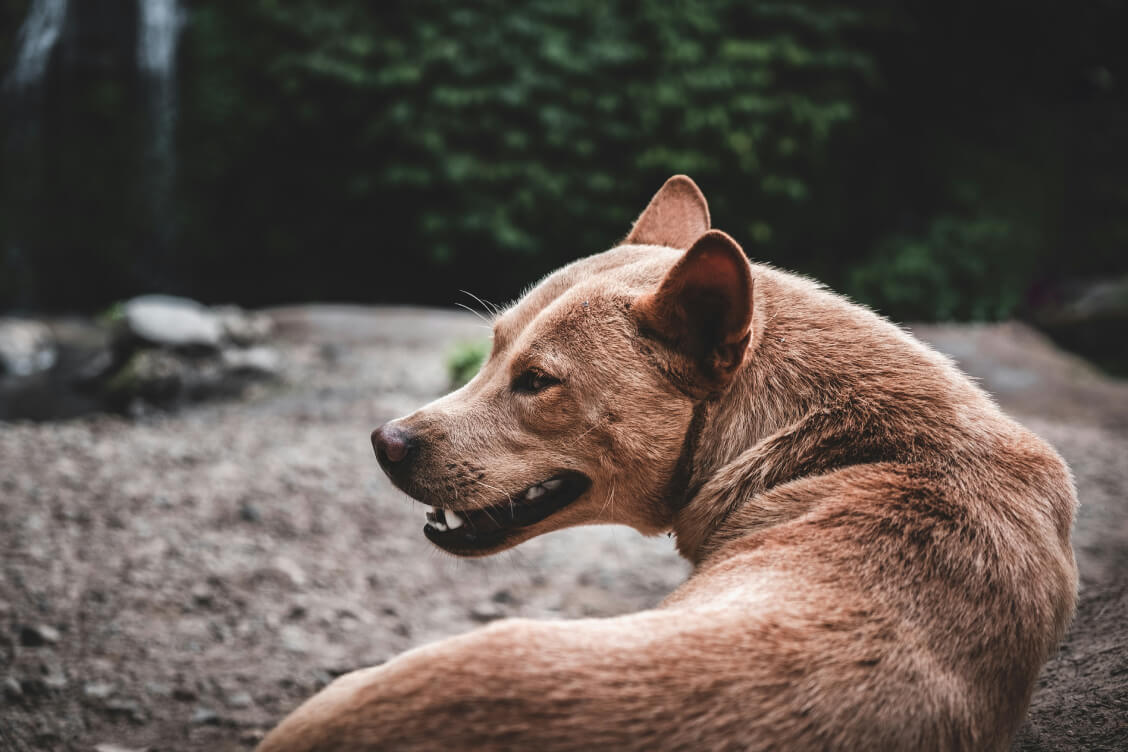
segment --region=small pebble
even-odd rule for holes
[[[505,614],[497,604],[491,602],[487,602],[476,605],[471,609],[470,616],[475,620],[481,622],[487,622],[503,618]]]
[[[20,682],[13,677],[9,676],[4,679],[3,684],[3,692],[5,697],[9,700],[18,700],[24,695],[20,685]]]
[[[257,523],[262,521],[262,513],[258,506],[249,502],[244,502],[240,507],[240,516],[243,521],[251,523]]]
[[[58,630],[48,625],[25,625],[21,627],[19,636],[21,645],[28,647],[39,647],[57,644],[60,638],[60,634]]]
[[[220,721],[220,717],[215,711],[210,708],[204,707],[198,707],[192,714],[190,722],[194,725],[218,725]]]
[[[114,686],[105,682],[87,682],[83,688],[83,694],[86,698],[94,700],[103,700],[108,698],[114,693]]]
[[[253,699],[249,693],[244,691],[240,691],[231,694],[226,697],[226,703],[228,707],[235,709],[240,709],[250,707],[253,703]]]

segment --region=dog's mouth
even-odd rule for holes
[[[534,485],[504,501],[488,507],[455,511],[447,508],[434,508],[426,514],[427,523],[423,529],[424,534],[429,540],[445,550],[458,554],[471,554],[496,547],[515,531],[538,523],[578,499],[591,485],[591,480],[580,472],[566,471]]]

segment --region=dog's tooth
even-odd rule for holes
[[[525,499],[534,500],[546,493],[546,489],[541,485],[538,484],[528,489],[525,493]]]
[[[448,529],[447,525],[442,522],[434,521],[429,523],[432,527],[441,532],[446,532]]]
[[[556,478],[544,482],[540,485],[544,487],[547,491],[556,491],[563,483],[563,479]]]
[[[464,521],[458,513],[452,510],[446,509],[444,511],[444,517],[447,527],[451,530],[459,529],[464,523]]]

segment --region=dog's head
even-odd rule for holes
[[[652,534],[668,527],[693,445],[695,405],[727,388],[742,363],[750,339],[752,304],[751,269],[740,248],[724,233],[710,230],[706,199],[690,178],[672,177],[650,202],[621,246],[572,264],[550,275],[494,321],[492,351],[476,377],[462,388],[372,433],[379,464],[401,490],[433,507],[424,534],[443,550],[468,557],[493,553],[554,529],[596,522],[623,523]]]

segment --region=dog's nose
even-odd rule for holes
[[[378,459],[385,462],[398,463],[405,459],[414,445],[414,439],[410,432],[390,421],[374,430],[371,437],[374,450]]]

